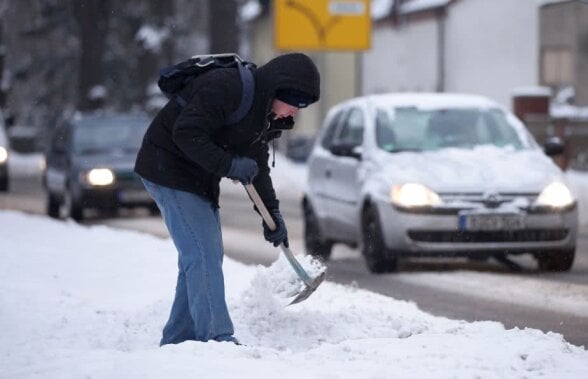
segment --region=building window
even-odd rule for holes
[[[565,85],[573,83],[573,67],[571,49],[560,47],[551,48],[544,48],[542,52],[542,65],[541,80],[542,84],[553,86]]]

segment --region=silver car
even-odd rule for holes
[[[511,254],[532,253],[537,260],[540,269],[562,271],[571,269],[575,254],[578,218],[576,200],[566,185],[562,172],[548,156],[563,152],[563,145],[557,139],[546,143],[543,151],[520,121],[511,113],[489,99],[471,95],[418,93],[377,95],[356,98],[337,105],[330,110],[309,158],[308,180],[303,201],[305,246],[310,254],[328,259],[334,242],[359,247],[370,270],[377,273],[396,270],[398,258],[405,256],[468,256],[474,258],[496,257],[502,259]]]

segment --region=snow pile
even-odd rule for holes
[[[295,272],[283,254],[280,254],[277,260],[268,268],[261,266],[257,267],[257,274],[251,284],[250,292],[244,295],[256,298],[271,298],[271,303],[283,307],[290,303],[292,299],[302,291],[306,286]],[[308,255],[304,256],[297,256],[296,259],[300,264],[310,278],[316,278],[326,270],[325,266],[317,260]]]
[[[432,316],[421,311],[412,303],[400,301],[354,288],[325,282],[306,302],[284,308],[281,293],[287,292],[293,274],[283,257],[270,267],[248,267],[225,257],[224,265],[228,301],[238,337],[245,346],[237,346],[230,343],[203,343],[191,342],[158,348],[162,325],[167,318],[175,284],[176,253],[171,241],[135,232],[116,231],[105,227],[89,227],[6,211],[0,211],[0,374],[1,378],[178,378],[182,377],[297,378],[372,378],[376,377],[435,378],[497,377],[502,378],[588,378],[588,353],[582,348],[566,343],[561,335],[530,329],[505,330],[501,324],[494,322],[466,323]],[[300,257],[305,268],[310,263]]]

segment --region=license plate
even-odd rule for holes
[[[495,214],[489,213],[487,214],[484,213],[480,214],[461,214],[459,217],[459,230],[480,231],[490,231],[513,230],[518,230],[526,228],[526,220],[524,215],[520,214]]]
[[[150,196],[148,192],[145,190],[125,190],[118,193],[118,197],[119,201],[124,202],[145,202],[150,200]]]

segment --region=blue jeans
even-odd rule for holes
[[[192,193],[176,190],[142,179],[147,190],[158,205],[168,230],[178,252],[178,276],[174,299],[169,319],[163,330],[163,336],[159,345],[180,343],[187,340],[206,341],[210,340],[235,342],[233,325],[229,315],[225,299],[224,280],[222,266],[224,252],[223,248],[219,212],[210,200]]]

